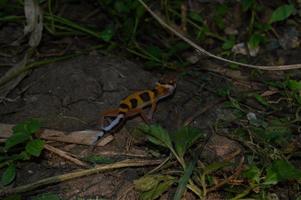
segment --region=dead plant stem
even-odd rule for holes
[[[138,160],[135,159],[131,160],[126,160],[114,163],[113,164],[99,165],[94,168],[90,169],[82,170],[65,174],[51,177],[44,179],[40,180],[36,182],[21,186],[14,188],[9,188],[1,189],[0,192],[0,196],[8,195],[11,194],[22,193],[27,192],[46,185],[58,183],[76,178],[94,174],[108,170],[112,170],[129,167],[140,167],[159,164],[163,161],[161,160]]]

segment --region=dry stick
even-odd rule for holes
[[[236,169],[235,173],[231,175],[231,176],[217,184],[218,185],[213,186],[210,188],[208,188],[207,193],[213,192],[214,191],[226,184],[232,179],[236,177],[241,174],[241,173],[243,169],[244,157],[243,155],[240,161],[239,165]]]
[[[9,72],[6,72],[0,79],[0,87],[7,83],[16,77],[20,74],[28,70],[36,68],[42,66],[40,65],[44,65],[60,61],[65,60],[69,58],[75,57],[76,55],[80,55],[78,54],[72,54],[74,55],[60,56],[62,57],[53,58],[48,60],[36,61],[27,65],[26,65],[23,67],[16,69],[9,70]]]
[[[1,97],[0,102],[4,101],[9,93],[20,83],[27,74],[28,73],[24,73],[23,75],[16,78],[14,82],[10,84],[3,85],[0,85],[0,93]],[[11,68],[0,78],[0,83],[2,79],[3,80],[4,80],[11,76],[17,71],[25,67],[28,60],[28,58],[31,54],[31,52],[29,49],[25,54],[22,60],[16,64]]]
[[[75,159],[75,155],[73,155],[67,152],[61,150],[50,145],[46,144],[45,143],[44,148],[47,149],[49,151],[54,153],[59,156],[76,164],[77,165],[81,166],[82,167],[88,167],[89,165],[87,163],[83,162],[76,158]]]
[[[178,28],[173,27],[162,20],[162,19],[159,15],[154,12],[145,4],[143,0],[138,0],[144,7],[160,24],[173,33],[190,45],[200,54],[204,54],[208,56],[216,59],[222,61],[229,63],[247,67],[257,69],[274,71],[277,70],[284,70],[297,69],[301,68],[301,64],[282,65],[276,66],[267,66],[255,65],[247,64],[227,59],[215,55],[207,51],[198,45],[178,30],[175,30]]]
[[[107,156],[122,156],[133,157],[144,158],[151,157],[146,153],[141,153],[143,152],[139,153],[131,152],[126,152],[110,151],[103,151],[95,153],[98,155]]]
[[[38,181],[33,183],[21,186],[14,188],[7,188],[0,190],[0,196],[8,195],[11,194],[22,193],[30,191],[35,189],[39,187],[45,186],[51,184],[57,183],[89,175],[101,172],[107,170],[112,170],[121,168],[132,167],[138,167],[161,164],[162,160],[123,160],[125,161],[117,162],[112,164],[100,165],[96,166],[95,168],[78,171],[56,176],[51,177],[44,179]]]

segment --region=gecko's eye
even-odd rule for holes
[[[166,77],[162,77],[159,81],[158,79],[158,84],[164,85],[167,86],[174,86],[176,82],[174,78],[172,77],[164,76]]]
[[[163,80],[159,80],[158,83],[163,84],[165,84]]]

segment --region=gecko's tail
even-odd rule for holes
[[[96,134],[96,139],[93,143],[92,145],[96,145],[98,141],[102,138],[104,134],[111,131],[115,128],[125,119],[125,115],[123,113],[119,113],[121,114],[118,114],[116,118],[107,126],[106,127],[102,127],[100,131]]]
[[[96,138],[92,143],[92,144],[94,147],[103,136],[105,133],[105,131],[103,130],[100,131],[96,133]]]

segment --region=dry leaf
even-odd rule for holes
[[[37,1],[35,0],[25,0],[24,3],[24,10],[27,24],[24,28],[24,33],[25,35],[30,34],[29,43],[30,46],[33,47],[33,48],[38,46],[41,40],[43,27],[43,17],[42,12]]]

